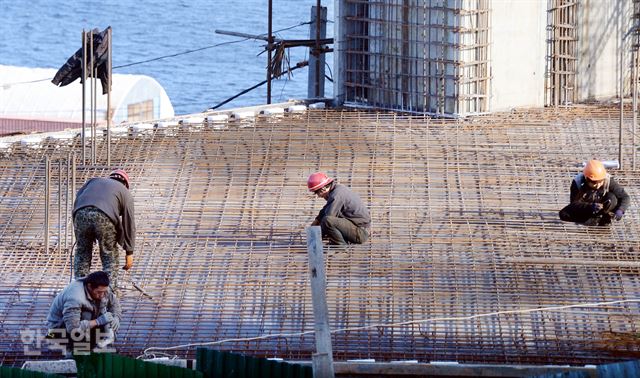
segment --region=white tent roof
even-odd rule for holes
[[[64,87],[56,87],[51,81],[58,69],[31,68],[0,65],[0,117],[7,118],[23,118],[45,120],[82,121],[82,87],[79,79]],[[148,76],[140,75],[113,74],[112,82],[111,105],[113,112],[113,123],[120,123],[129,119],[127,106],[153,100],[153,119],[169,118],[174,116],[174,109],[163,87],[154,79]],[[102,94],[102,87],[100,81],[96,79],[97,87],[97,115],[99,122],[106,119],[106,110],[107,96]],[[88,110],[90,104],[90,86],[86,85],[86,106]],[[90,120],[90,114],[87,110],[86,120]]]

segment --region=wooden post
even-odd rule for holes
[[[329,325],[328,312],[328,308],[326,300],[326,279],[322,246],[321,231],[319,226],[307,227],[307,246],[309,262],[309,271],[311,284],[314,319],[314,323],[316,347],[316,352],[313,356],[313,376],[316,378],[335,377],[332,355],[331,335]]]

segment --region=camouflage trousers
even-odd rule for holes
[[[80,278],[89,274],[91,269],[92,254],[94,242],[98,242],[103,271],[109,275],[110,285],[115,294],[117,291],[117,278],[119,258],[119,252],[117,242],[117,232],[115,226],[108,216],[98,209],[94,207],[85,207],[77,211],[74,216],[74,222],[75,236],[77,241],[74,264],[75,277]]]

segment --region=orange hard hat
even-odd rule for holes
[[[588,179],[592,181],[598,181],[602,180],[606,178],[606,170],[602,162],[598,160],[590,160],[586,165],[583,171],[584,176]]]
[[[329,184],[333,182],[333,178],[328,177],[325,173],[321,172],[317,172],[310,175],[308,179],[307,184],[309,191],[314,192]]]
[[[120,169],[115,169],[110,173],[109,178],[111,178],[120,181],[128,188],[129,188],[129,177],[127,173],[124,170]]]

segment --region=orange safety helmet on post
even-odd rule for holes
[[[115,169],[110,173],[109,178],[111,178],[119,181],[123,183],[127,188],[128,190],[129,186],[129,177],[127,173],[123,170],[121,169]]]
[[[590,160],[586,165],[583,171],[584,176],[591,181],[599,181],[605,179],[607,173],[603,163],[598,160]]]
[[[309,191],[314,192],[329,184],[335,180],[329,177],[323,172],[317,172],[310,175],[308,179],[307,184]]]

